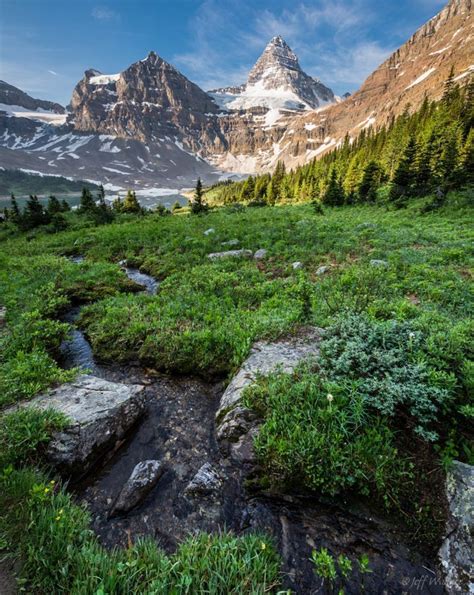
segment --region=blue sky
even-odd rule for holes
[[[318,77],[338,94],[357,89],[370,72],[427,20],[436,14],[445,4],[443,0],[226,0],[39,0],[0,0],[0,78],[23,89],[34,96],[54,100],[66,104],[69,100],[74,86],[87,68],[95,68],[105,73],[117,73],[154,50],[205,89],[244,82],[249,70],[273,35],[281,34],[298,55],[303,69],[310,74]]]

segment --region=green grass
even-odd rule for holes
[[[0,479],[0,507],[3,513],[0,519],[0,542],[2,548],[21,558],[20,584],[29,593],[52,595],[66,593],[73,595],[107,594],[126,595],[131,593],[188,594],[206,593],[216,595],[224,593],[262,595],[278,585],[280,560],[271,541],[264,536],[253,534],[236,537],[228,533],[213,536],[202,534],[188,538],[173,555],[167,555],[150,540],[139,541],[128,548],[107,551],[101,546],[88,528],[90,518],[84,508],[73,503],[71,497],[57,484],[40,473],[30,470],[14,471],[8,468]]]
[[[25,398],[74,376],[57,365],[58,348],[69,327],[57,319],[72,303],[86,304],[81,320],[97,355],[103,360],[124,362],[137,359],[147,366],[173,373],[230,376],[247,356],[253,341],[296,333],[300,326],[315,325],[328,329],[319,368],[301,368],[292,376],[278,374],[262,380],[247,397],[262,417],[263,427],[255,445],[267,480],[286,489],[308,489],[331,498],[366,495],[368,488],[385,504],[400,505],[421,540],[431,530],[433,514],[440,528],[443,518],[435,497],[443,493],[441,465],[447,466],[453,457],[472,461],[472,389],[474,385],[472,341],[473,190],[452,194],[445,207],[421,216],[422,201],[413,201],[406,210],[388,211],[379,205],[328,209],[320,216],[310,205],[218,210],[201,217],[182,213],[172,216],[121,217],[113,224],[94,228],[81,219],[79,228],[51,235],[40,230],[22,236],[0,231],[0,304],[7,307],[6,325],[0,328],[0,406]],[[3,542],[24,560],[23,576],[37,592],[131,592],[139,585],[143,592],[186,592],[262,592],[276,581],[277,560],[269,543],[260,551],[260,537],[195,537],[169,558],[149,543],[136,544],[132,549],[106,554],[89,534],[87,514],[59,490],[37,505],[45,480],[34,471],[8,469],[1,497]],[[35,454],[54,427],[55,419],[33,415],[32,419],[10,418],[0,437],[1,461],[5,466],[36,462]],[[156,297],[137,293],[117,264],[122,258],[163,281]],[[234,259],[210,262],[207,254],[227,249],[222,243],[235,238],[248,250],[268,249],[268,257],[262,261]],[[86,262],[76,265],[63,256],[85,254]],[[35,527],[29,532],[20,529],[21,539],[16,546],[11,535],[21,527]],[[315,275],[320,265],[331,265],[326,275]],[[372,259],[386,260],[386,266],[371,266]],[[294,261],[302,261],[303,270],[293,270]],[[405,505],[410,489],[413,506]],[[427,537],[434,544],[437,530]]]

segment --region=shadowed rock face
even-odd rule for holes
[[[5,82],[0,80],[0,103],[3,104],[23,107],[28,110],[34,111],[40,109],[53,112],[59,114],[65,114],[65,108],[59,104],[54,102],[44,100],[36,99],[32,97],[18,88]]]
[[[447,535],[439,552],[439,557],[446,579],[446,587],[449,593],[474,593],[474,582],[472,572],[474,565],[473,541],[474,537],[474,467],[455,461],[447,476],[446,490],[449,504],[449,517],[446,531]]]

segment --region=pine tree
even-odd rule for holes
[[[204,195],[202,183],[200,178],[198,178],[196,185],[193,199],[190,205],[192,214],[198,214],[205,213],[208,209],[208,205],[204,202],[203,197]]]
[[[122,212],[127,213],[133,213],[137,214],[143,212],[139,202],[136,197],[136,193],[134,191],[128,190],[122,205]]]
[[[472,185],[474,184],[474,127],[469,132],[465,144],[463,148],[461,160],[462,176],[462,182]]]
[[[20,223],[22,217],[16,198],[12,192],[11,197],[11,208],[9,218],[13,223],[18,224]]]
[[[389,197],[393,201],[400,201],[400,200],[408,197],[412,193],[415,179],[415,170],[416,144],[414,138],[411,137],[393,176]]]
[[[66,212],[71,210],[71,208],[68,202],[64,199],[61,202],[61,208],[62,212]]]
[[[24,229],[31,229],[48,223],[50,219],[45,211],[38,198],[37,195],[30,195],[25,208],[21,221]]]
[[[367,165],[364,171],[362,179],[359,188],[359,199],[362,201],[375,202],[377,195],[377,190],[380,184],[382,173],[381,167],[376,161],[372,160]]]
[[[94,212],[96,207],[95,202],[89,189],[87,188],[83,188],[82,191],[79,209],[78,208],[78,212],[86,214]]]
[[[329,182],[322,199],[322,202],[330,206],[340,206],[344,204],[345,197],[343,189],[338,178],[336,169],[334,167],[331,172]]]
[[[48,200],[47,208],[46,209],[50,217],[62,211],[61,203],[59,201],[54,195],[51,195]]]

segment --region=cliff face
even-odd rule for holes
[[[197,152],[200,148],[200,136],[209,143],[213,140],[215,133],[211,116],[219,111],[212,98],[152,51],[146,59],[135,63],[121,73],[112,75],[104,75],[94,70],[88,70],[73,92],[69,121],[77,131],[94,132],[132,138],[144,142],[153,141],[163,137],[175,137],[190,149]]]

